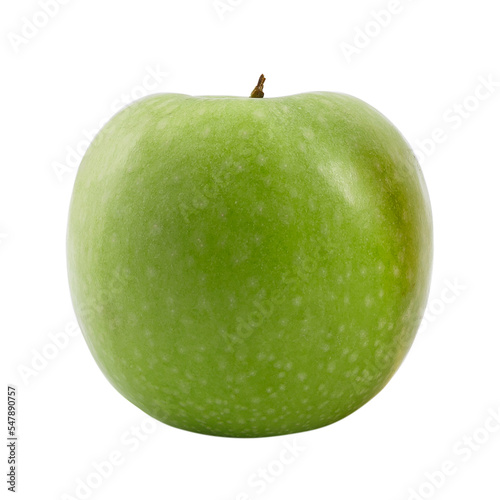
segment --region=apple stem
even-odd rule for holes
[[[263,88],[265,80],[263,73],[259,78],[257,86],[255,87],[250,96],[252,98],[263,98],[264,96]]]

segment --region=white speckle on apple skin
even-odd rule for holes
[[[168,123],[168,119],[164,118],[166,119],[163,119],[159,120],[156,126],[156,129],[159,130],[163,130],[167,127]]]
[[[327,372],[329,373],[333,373],[335,371],[336,363],[334,361],[330,361],[327,366]]]
[[[265,111],[262,109],[258,109],[253,112],[254,119],[255,117],[257,120],[261,120],[265,119],[267,115]]]
[[[304,128],[302,129],[303,137],[310,141],[312,141],[315,139],[315,135],[312,129],[308,128]]]
[[[257,163],[260,165],[264,165],[266,162],[266,156],[262,154],[259,154],[257,157]]]

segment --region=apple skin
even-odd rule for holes
[[[139,100],[112,118],[93,141],[79,167],[70,208],[67,241],[69,282],[75,311],[88,346],[101,370],[119,392],[146,413],[171,426],[209,435],[248,437],[280,435],[323,427],[357,410],[380,391],[396,371],[412,344],[424,311],[430,283],[432,254],[432,219],[427,191],[418,162],[402,135],[384,116],[363,101],[347,95],[327,92],[315,92],[277,98],[256,99],[222,96],[193,97],[177,94],[158,94]]]

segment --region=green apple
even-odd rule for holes
[[[90,351],[107,378],[124,397],[153,417],[172,426],[196,432],[224,436],[253,437],[286,434],[317,428],[341,419],[362,406],[385,386],[409,351],[424,311],[430,282],[432,253],[432,223],[429,199],[420,167],[406,140],[383,115],[356,97],[330,92],[314,92],[277,98],[259,98],[162,94],[143,98],[119,113],[104,126],[84,156],[77,175],[70,207],[67,246],[69,281],[75,311]]]

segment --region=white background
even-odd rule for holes
[[[140,0],[47,0],[52,14],[48,18],[36,0],[1,3],[1,99],[0,198],[1,322],[3,367],[2,412],[5,408],[7,382],[18,387],[19,460],[18,499],[121,498],[237,500],[356,499],[387,500],[500,498],[500,426],[488,416],[500,411],[499,269],[500,89],[498,6],[493,0],[399,0],[320,1],[220,0],[166,1]],[[155,423],[116,392],[100,373],[78,331],[72,332],[74,318],[68,290],[65,263],[65,234],[68,206],[78,160],[95,128],[134,97],[157,92],[248,95],[261,72],[266,73],[266,97],[316,90],[340,91],[358,96],[376,107],[392,120],[419,152],[432,201],[435,226],[435,253],[433,283],[426,318],[413,347],[399,372],[380,394],[355,414],[331,426],[295,436],[245,440],[201,436]],[[111,457],[120,459],[111,472],[94,467]],[[287,445],[298,449],[289,464],[279,462]],[[3,447],[1,469],[6,471],[7,447]],[[90,481],[91,490],[76,486]],[[439,474],[444,465],[453,474]],[[136,425],[144,428],[133,438]],[[255,481],[265,473],[270,480]]]

